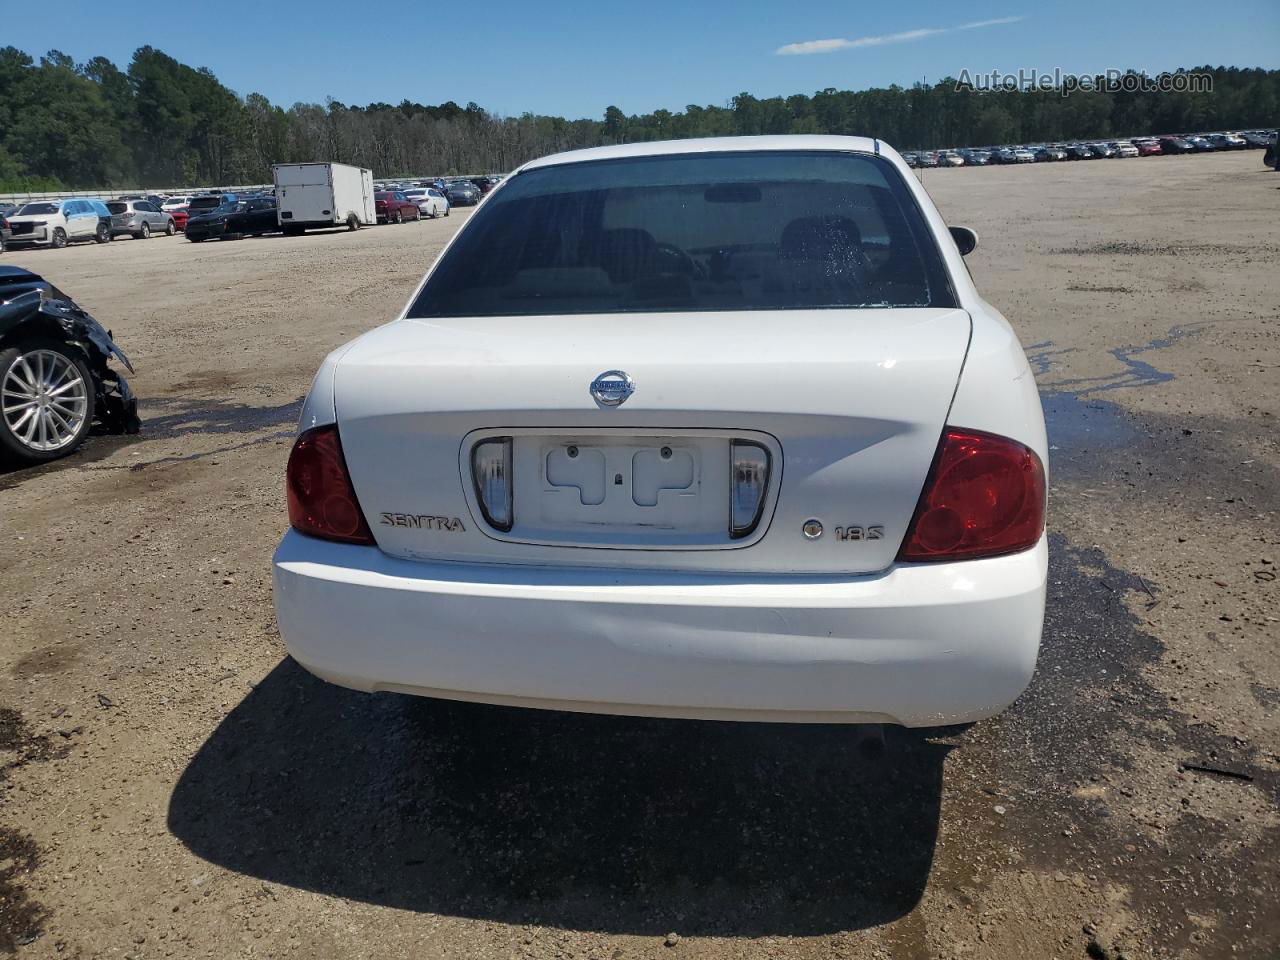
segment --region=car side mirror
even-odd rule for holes
[[[949,231],[961,255],[966,256],[978,247],[978,234],[972,229],[965,226],[950,226]]]

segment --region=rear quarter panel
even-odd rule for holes
[[[1035,450],[1048,472],[1048,449],[1043,412],[1034,375],[1023,348],[1009,323],[997,309],[980,300],[971,310],[972,332],[969,348],[948,419],[949,426],[981,430],[1015,439]]]

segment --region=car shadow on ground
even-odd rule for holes
[[[306,890],[414,911],[617,933],[707,935],[808,935],[881,925],[910,912],[922,895],[933,858],[947,745],[925,731],[890,730],[889,748],[878,756],[859,749],[853,727],[664,721],[557,713],[355,693],[320,682],[286,659],[234,709],[202,746],[175,786],[168,814],[169,829],[196,854],[229,870]]]

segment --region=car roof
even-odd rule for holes
[[[554,154],[534,160],[522,166],[520,170],[529,170],[547,166],[625,158],[729,152],[758,151],[829,151],[879,153],[882,145],[879,140],[867,137],[816,135],[784,135],[706,138],[636,143],[590,148]]]

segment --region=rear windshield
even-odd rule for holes
[[[198,197],[191,200],[189,206],[192,209],[213,209],[219,207],[223,202],[220,197]]]
[[[856,153],[770,151],[683,155],[576,163],[531,170],[511,178],[483,204],[442,258],[407,314],[411,317],[443,317],[683,311],[723,311],[956,305],[940,256],[918,206],[892,165],[882,158]]]
[[[106,205],[109,211],[113,214],[122,214],[128,212],[129,205],[125,202],[108,202]]]
[[[25,205],[19,210],[18,215],[54,214],[59,213],[59,205],[55,203],[30,203]]]

